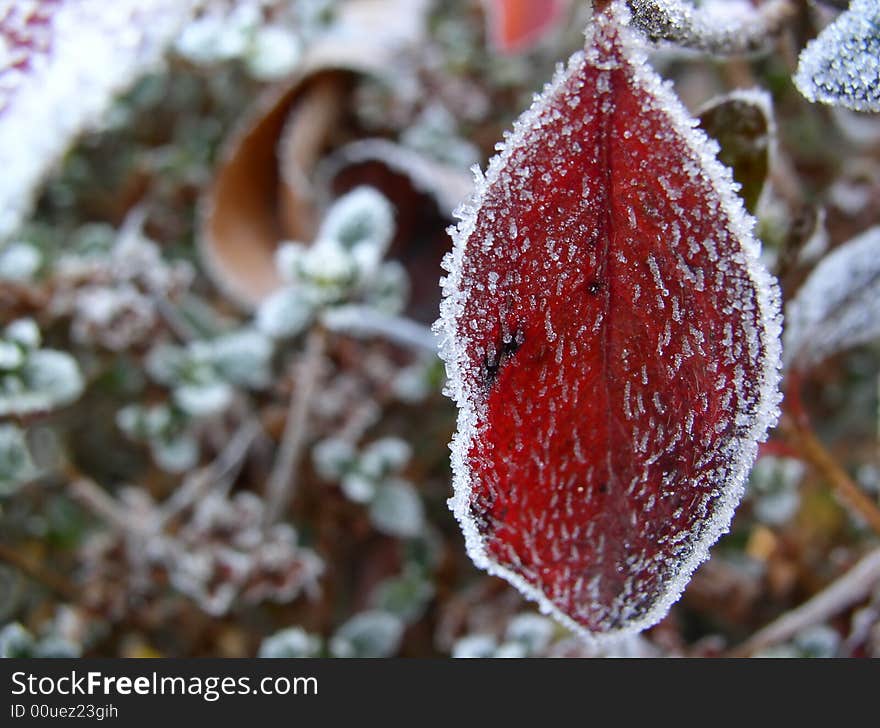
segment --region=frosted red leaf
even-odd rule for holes
[[[558,21],[570,0],[484,0],[488,23],[490,40],[494,48],[504,53],[513,53],[526,50],[535,45]]]
[[[477,565],[507,579],[566,625],[586,635],[613,635],[643,629],[661,619],[720,534],[727,530],[758,445],[777,416],[780,323],[776,287],[757,259],[758,249],[729,172],[716,161],[717,150],[646,63],[624,5],[615,3],[588,28],[585,51],[575,54],[520,119],[477,184],[475,199],[460,211],[438,325],[451,393],[459,407],[458,430],[452,445],[455,495],[450,503],[463,528],[470,554]]]

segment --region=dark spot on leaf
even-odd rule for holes
[[[491,388],[495,382],[500,370],[517,352],[525,341],[524,333],[519,328],[515,328],[511,333],[503,335],[498,343],[490,349],[490,353],[484,357],[484,380],[487,388]]]

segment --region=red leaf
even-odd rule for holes
[[[559,20],[567,4],[567,0],[484,0],[487,15],[490,40],[494,48],[504,53],[514,53],[527,50],[535,45]]]
[[[779,330],[777,289],[757,260],[757,246],[728,171],[716,161],[717,145],[708,141],[645,62],[623,4],[615,3],[588,30],[586,52],[576,54],[520,119],[478,186],[475,204],[463,210],[447,268],[440,322],[451,392],[459,406],[459,428],[452,445],[455,495],[451,503],[464,531],[471,556],[478,565],[509,580],[568,626],[592,634],[636,631],[658,622],[731,519],[759,441],[775,418],[778,400]]]

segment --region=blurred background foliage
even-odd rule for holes
[[[588,8],[575,2],[527,48],[505,49],[487,40],[485,4],[472,0],[402,3],[320,0],[214,2],[181,32],[164,65],[139,79],[94,130],[79,138],[44,185],[31,218],[0,249],[0,650],[3,656],[536,656],[726,654],[765,625],[819,593],[871,550],[877,539],[866,520],[836,498],[826,475],[781,437],[766,444],[732,527],[666,619],[644,634],[598,652],[541,615],[506,584],[473,568],[445,499],[451,494],[447,444],[455,425],[454,407],[441,393],[444,375],[426,328],[436,314],[451,207],[467,193],[471,164],[484,165],[496,143],[562,59],[580,46]],[[721,146],[758,221],[767,261],[791,297],[823,254],[880,221],[880,120],[875,116],[809,104],[792,85],[798,51],[829,17],[829,9],[802,2],[794,21],[763,56],[720,58],[663,47],[651,59]],[[802,399],[821,441],[876,508],[880,491],[878,448],[878,348],[876,341],[830,357],[803,377]],[[880,656],[880,577],[834,612],[749,650],[779,656]],[[372,45],[394,47],[394,60],[366,69],[345,50],[348,5],[378,15]],[[259,260],[243,255],[241,232],[268,225],[269,247]],[[723,107],[713,100],[737,88],[763,88],[773,109],[749,99]],[[249,189],[269,197],[254,207]]]

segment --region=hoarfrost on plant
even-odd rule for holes
[[[875,0],[852,0],[849,9],[844,12],[802,51],[794,80],[797,87],[807,99],[863,112],[880,112],[880,4]]]
[[[462,207],[447,270],[439,330],[451,394],[459,406],[458,431],[453,442],[454,508],[475,563],[505,578],[572,629],[590,637],[642,630],[662,617],[733,516],[760,440],[777,417],[779,349],[778,291],[758,259],[759,248],[728,171],[716,161],[717,145],[707,140],[668,89],[649,68],[623,3],[617,2],[596,17],[587,34],[586,51],[575,54],[520,119],[483,176],[477,173],[475,199]]]
[[[826,357],[850,347],[870,342],[880,337],[880,227],[874,227],[836,248],[819,262],[786,307],[784,342],[785,361],[790,368],[805,369]]]

